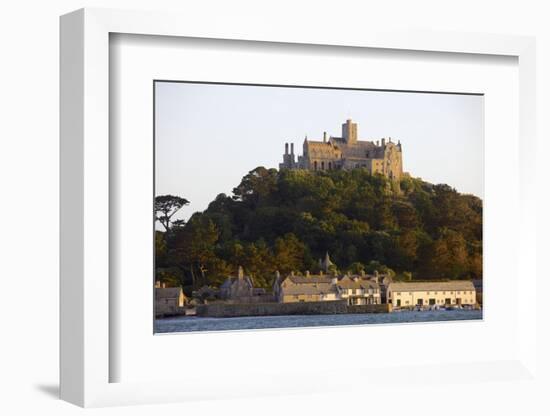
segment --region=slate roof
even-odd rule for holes
[[[432,282],[428,281],[418,282],[393,282],[388,285],[388,290],[396,292],[433,291],[474,291],[475,289],[473,283],[468,280],[456,280],[452,281],[439,282],[437,281]]]
[[[155,296],[157,299],[174,298],[179,298],[182,290],[181,288],[155,288]]]
[[[324,294],[337,293],[337,289],[335,285],[328,283],[315,283],[310,284],[304,284],[294,285],[288,286],[284,288],[284,295],[317,295]]]
[[[291,275],[287,277],[294,283],[297,284],[326,283],[331,283],[333,278],[329,275],[315,275],[305,276]]]

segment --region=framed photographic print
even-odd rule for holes
[[[478,383],[536,381],[536,321],[531,292],[536,285],[535,254],[534,177],[529,174],[535,109],[534,39],[476,34],[379,32],[373,29],[357,35],[321,30],[281,30],[276,26],[250,27],[235,35],[229,22],[209,28],[187,15],[85,9],[61,18],[61,397],[82,407],[266,395],[370,391],[383,403],[393,394],[438,381],[441,391],[434,404],[442,406],[458,390],[470,394]],[[381,359],[358,359],[352,372],[331,354],[345,349]]]
[[[284,86],[158,81],[154,81],[155,113],[155,317],[155,332],[176,332],[459,320],[482,319],[482,259],[483,95]],[[317,136],[299,133],[330,121],[337,126],[333,135],[318,128]],[[381,137],[364,141],[362,126]],[[384,130],[392,131],[392,136],[381,136]],[[283,137],[298,137],[284,143]]]

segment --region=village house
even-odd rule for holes
[[[245,303],[271,300],[267,298],[265,289],[261,288],[255,288],[251,276],[245,276],[243,268],[239,265],[237,276],[229,276],[220,287],[219,291],[219,295],[222,300]]]
[[[330,301],[338,300],[338,291],[336,285],[337,278],[326,275],[311,275],[307,271],[305,276],[294,275],[293,273],[278,282],[276,281],[274,287],[274,293],[277,301],[282,303],[295,302],[307,302]]]
[[[155,316],[158,317],[174,315],[177,315],[183,312],[185,306],[188,300],[181,287],[166,287],[166,283],[156,282],[155,287]]]
[[[468,280],[456,280],[454,281],[449,281],[395,282],[391,282],[387,288],[387,302],[392,304],[393,308],[421,306],[445,306],[476,305],[476,291],[472,282]]]
[[[381,295],[380,288],[374,276],[362,275],[331,275],[322,273],[317,275],[312,275],[307,270],[304,276],[292,273],[283,279],[278,273],[273,286],[273,291],[276,301],[281,303],[298,302],[311,302],[345,300],[351,305],[381,304]]]
[[[366,275],[347,275],[339,279],[337,283],[339,298],[348,300],[348,304],[353,305],[381,304],[381,293],[379,284],[375,279],[367,278]]]

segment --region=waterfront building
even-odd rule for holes
[[[181,287],[168,287],[163,283],[157,282],[155,285],[155,316],[163,316],[176,315],[182,312],[188,300]]]
[[[229,276],[220,287],[219,294],[220,292],[220,298],[224,300],[229,300],[237,302],[248,302],[261,301],[266,294],[265,289],[261,288],[255,288],[253,282],[252,277],[244,274],[243,268],[239,265],[237,276]]]
[[[381,294],[380,287],[376,280],[360,276],[361,275],[347,275],[338,280],[337,284],[338,290],[338,298],[348,300],[348,304],[353,305],[381,304]]]
[[[349,275],[323,274],[313,275],[306,271],[305,275],[297,275],[292,273],[285,278],[281,278],[280,274],[277,274],[273,287],[273,291],[276,301],[283,303],[294,302],[311,302],[345,300],[351,305],[381,304],[381,294],[380,287],[375,276],[362,274],[363,275]]]
[[[283,279],[276,279],[274,286],[274,293],[277,301],[282,303],[295,302],[307,302],[330,301],[338,300],[338,291],[336,285],[337,278],[326,275],[311,275],[307,271],[305,276],[294,275],[293,273]]]
[[[428,281],[416,282],[412,281],[406,282],[391,282],[387,287],[387,302],[392,304],[393,308],[421,306],[429,306],[476,305],[476,291],[472,282],[468,280],[454,280],[452,281]]]

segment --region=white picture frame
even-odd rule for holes
[[[109,277],[113,261],[110,257],[110,173],[113,169],[109,146],[109,37],[112,33],[233,40],[345,47],[511,56],[518,59],[519,73],[519,143],[530,143],[530,147],[520,146],[518,150],[519,176],[518,257],[517,270],[522,270],[522,286],[517,289],[517,320],[522,323],[518,328],[516,357],[496,362],[475,362],[459,365],[468,367],[473,380],[506,378],[514,380],[536,379],[536,306],[530,294],[535,290],[537,275],[535,254],[536,240],[535,178],[529,174],[530,156],[535,142],[535,43],[534,38],[504,35],[379,31],[362,29],[356,32],[336,31],[327,32],[321,28],[308,27],[308,31],[282,30],[277,24],[234,28],[230,22],[220,22],[214,27],[206,27],[192,16],[158,13],[95,9],[83,9],[61,17],[61,287],[60,324],[61,398],[82,407],[178,401],[219,397],[230,397],[322,391],[329,379],[338,379],[338,375],[330,371],[306,386],[302,380],[292,380],[284,374],[268,374],[270,382],[242,381],[235,383],[236,388],[225,388],[223,383],[199,381],[192,386],[172,381],[148,382],[111,382],[110,365],[119,358],[110,347],[110,311],[117,306],[111,304]],[[391,383],[383,366],[369,371],[370,378],[387,384]],[[458,363],[443,362],[431,369],[437,373],[456,370]],[[331,384],[330,389],[353,389],[349,380]],[[418,367],[403,368],[403,374],[414,374]]]

